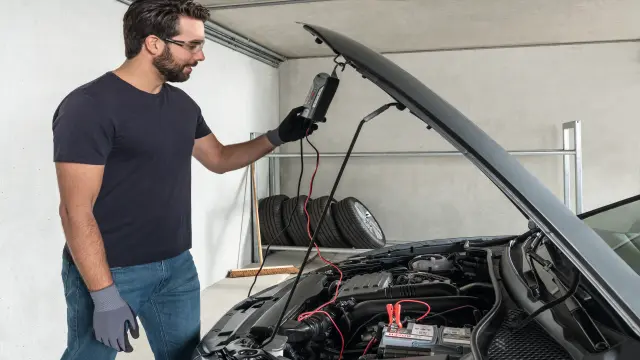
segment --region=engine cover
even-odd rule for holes
[[[387,272],[381,272],[369,274],[357,275],[351,278],[340,285],[340,290],[338,296],[340,298],[346,298],[359,295],[373,293],[390,286],[393,278],[391,273]]]
[[[454,296],[459,294],[458,289],[452,284],[442,281],[425,281],[415,284],[393,284],[393,276],[391,272],[384,271],[376,273],[357,275],[347,280],[341,284],[337,299],[341,300],[352,299],[356,301],[364,301],[380,299],[393,299],[415,297],[442,296]]]

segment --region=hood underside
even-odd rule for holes
[[[351,39],[331,30],[318,26],[305,24],[304,28],[345,59],[346,63],[375,84],[441,135],[484,173],[511,201],[527,218],[535,223],[575,265],[612,305],[640,336],[640,302],[636,300],[635,287],[625,285],[639,281],[637,274],[589,227],[573,213],[549,190],[511,155],[464,115],[410,74],[382,55]]]

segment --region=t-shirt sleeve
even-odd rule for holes
[[[198,114],[198,118],[197,122],[195,135],[195,139],[198,139],[210,134],[212,132],[208,126],[201,112],[199,110]]]
[[[87,95],[81,92],[76,92],[71,94],[61,103],[54,116],[53,123],[53,152],[54,162],[69,162],[99,165],[104,165],[111,150],[115,133],[114,126],[107,116],[96,105],[95,101]]]

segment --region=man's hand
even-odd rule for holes
[[[121,298],[115,285],[112,285],[107,288],[90,293],[95,305],[93,319],[93,325],[96,339],[105,345],[113,348],[119,351],[131,352],[133,349],[129,341],[127,330],[130,330],[133,337],[137,339],[139,336],[139,327],[135,315],[129,305]]]
[[[301,106],[291,110],[289,113],[277,128],[267,132],[267,137],[274,146],[279,146],[285,143],[301,139],[318,129],[318,125],[305,118],[300,115],[305,107]]]

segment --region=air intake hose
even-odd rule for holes
[[[453,285],[446,283],[434,282],[436,283],[409,284],[392,286],[384,289],[385,297],[389,299],[417,297],[436,296],[451,296],[459,294],[458,289]]]
[[[418,297],[451,296],[459,295],[459,291],[457,287],[448,283],[438,282],[427,282],[428,283],[398,285],[392,286],[365,293],[353,294],[349,294],[348,298],[356,300],[357,302],[381,299],[396,299]]]
[[[287,337],[289,342],[300,342],[307,341],[325,333],[334,325],[325,313],[316,313],[301,321],[291,320],[284,323],[280,328],[279,333]],[[333,309],[323,309],[323,311],[329,313],[335,322],[337,319],[338,312]]]

